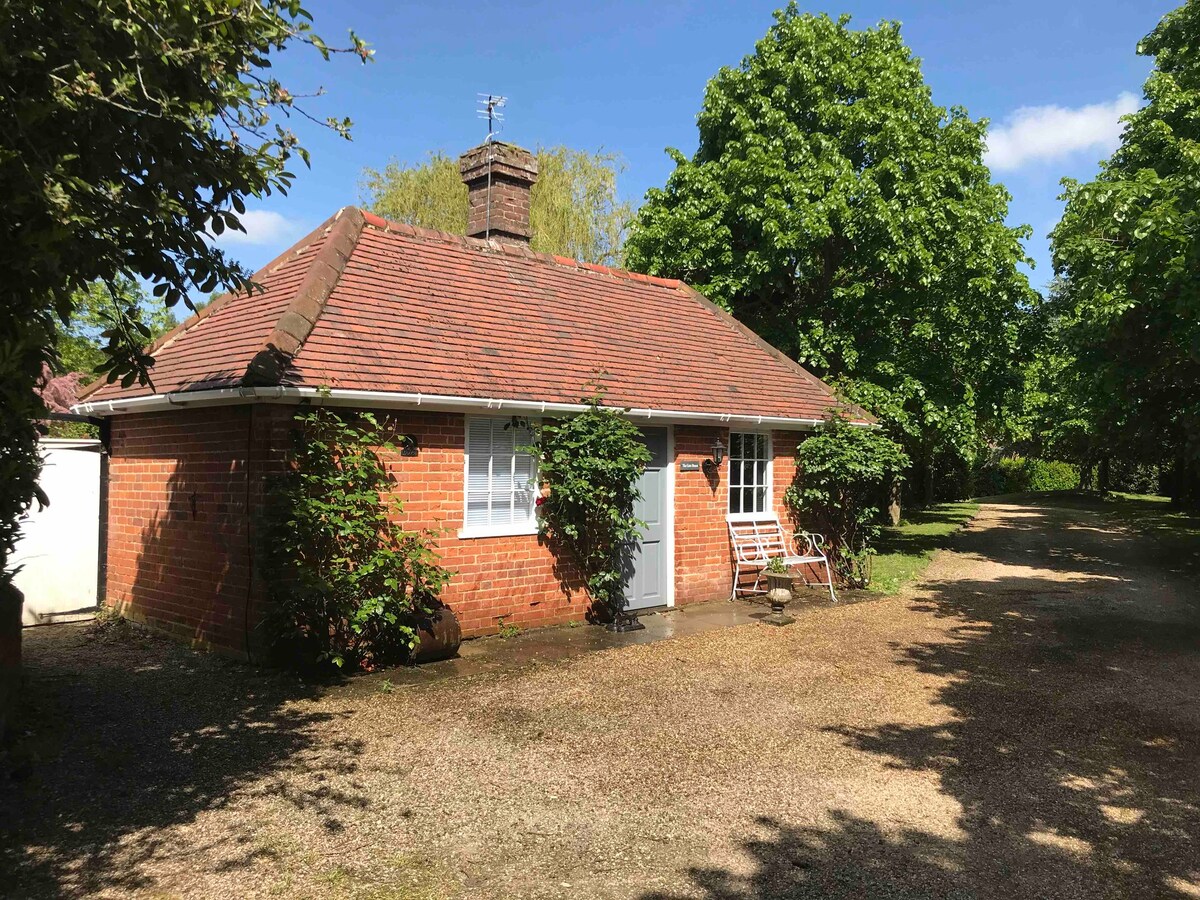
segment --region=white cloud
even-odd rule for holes
[[[984,159],[993,170],[1015,170],[1029,163],[1059,160],[1081,151],[1093,151],[1098,157],[1109,155],[1118,145],[1122,129],[1119,118],[1136,110],[1139,105],[1139,98],[1131,92],[1123,92],[1114,101],[1070,108],[1054,105],[1022,107],[1006,117],[1001,125],[991,127],[987,138],[988,149]]]
[[[229,246],[247,246],[276,245],[281,252],[295,238],[299,236],[300,226],[277,212],[265,210],[249,210],[238,217],[246,231],[243,233],[229,228],[216,240],[221,244]]]

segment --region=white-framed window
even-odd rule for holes
[[[729,480],[728,514],[730,519],[752,519],[769,513],[771,509],[771,445],[769,433],[731,432],[728,456],[729,464]]]
[[[465,464],[465,503],[463,537],[520,534],[531,534],[537,531],[535,504],[537,493],[535,460],[529,453],[519,452],[518,448],[532,443],[529,429],[514,424],[511,417],[481,417],[467,416],[466,421]]]

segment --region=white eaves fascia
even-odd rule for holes
[[[505,412],[515,415],[547,415],[579,413],[589,408],[586,404],[378,391],[283,386],[226,388],[159,394],[120,400],[83,401],[71,407],[76,413],[93,416],[107,416],[192,407],[206,407],[252,403],[296,404],[303,402],[339,406],[489,413]],[[637,408],[621,410],[631,419],[663,423],[767,426],[783,430],[812,430],[821,423],[821,419]]]

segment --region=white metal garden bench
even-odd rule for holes
[[[802,531],[798,532],[789,541],[778,518],[772,516],[750,521],[729,521],[728,526],[735,557],[735,569],[731,599],[736,599],[739,594],[764,594],[767,590],[761,586],[766,568],[772,558],[780,558],[790,571],[794,567],[819,564],[824,566],[827,581],[814,583],[828,588],[832,603],[837,601],[833,586],[830,564],[823,548],[824,540],[823,535]],[[755,583],[749,588],[739,587],[743,573],[755,572]]]

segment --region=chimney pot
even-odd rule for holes
[[[537,158],[528,151],[514,145],[496,141],[480,145],[464,153],[459,160],[460,174],[468,189],[469,209],[467,233],[468,237],[489,238],[509,243],[528,245],[531,237],[529,210],[531,188],[538,178]]]

